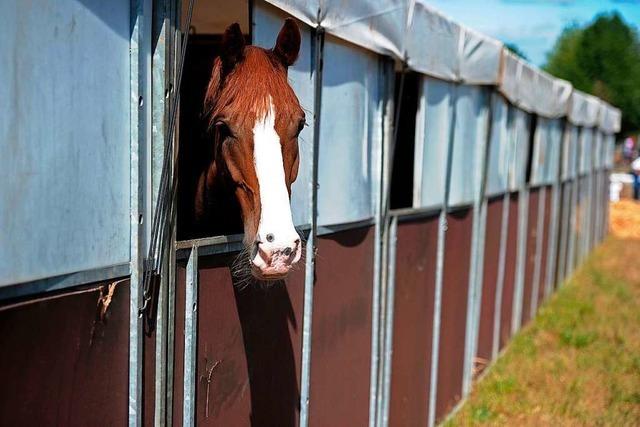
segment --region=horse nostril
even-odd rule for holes
[[[272,233],[268,233],[266,236],[266,240],[269,242],[273,242],[275,237],[274,236]]]
[[[286,247],[283,252],[285,256],[290,256],[292,252],[292,249],[290,247]]]

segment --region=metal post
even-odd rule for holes
[[[527,240],[528,209],[529,199],[529,188],[526,186],[520,190],[518,200],[518,232],[516,268],[516,279],[513,300],[513,305],[511,331],[512,335],[516,334],[521,325],[521,321],[523,301]]]
[[[581,144],[577,143],[575,149],[575,154],[571,160],[573,160],[573,172],[570,184],[571,188],[570,213],[568,232],[568,253],[565,272],[568,276],[573,273],[575,265],[576,255],[577,235],[576,231],[577,223],[577,208],[579,185],[579,173],[578,168],[580,156],[579,148]],[[578,133],[578,142],[580,137]]]
[[[397,229],[398,217],[392,217],[389,232],[389,248],[388,271],[388,277],[386,291],[386,305],[387,305],[385,321],[384,347],[384,357],[383,364],[385,368],[383,372],[382,401],[383,399],[382,412],[380,418],[379,426],[387,426],[389,418],[390,393],[390,387],[392,370],[393,336],[394,312],[395,282],[396,253],[397,245]]]
[[[547,247],[547,262],[544,283],[545,288],[544,295],[546,299],[551,295],[554,284],[554,274],[558,261],[559,251],[558,253],[559,235],[559,223],[560,185],[556,177],[556,179],[551,188],[551,202],[550,227],[548,232]]]
[[[131,155],[130,200],[130,251],[131,261],[130,294],[129,363],[128,411],[128,426],[140,426],[142,422],[142,407],[143,322],[138,312],[143,296],[145,236],[144,226],[145,200],[144,184],[145,180],[145,156],[147,152],[150,112],[147,104],[150,104],[149,90],[150,38],[150,29],[151,4],[150,0],[136,0],[132,2],[130,51],[131,71],[130,75],[131,87],[131,134],[130,143]]]
[[[568,275],[568,253],[570,226],[570,214],[571,192],[572,189],[568,180],[560,183],[561,190],[562,194],[561,193],[562,214],[560,220],[560,227],[559,229],[560,237],[559,260],[560,264],[558,268],[558,284],[562,283]]]
[[[492,123],[492,112],[493,100],[490,93],[485,92],[487,103],[485,110],[486,118],[486,132],[477,152],[479,166],[475,178],[479,183],[479,188],[473,203],[473,223],[471,249],[471,257],[469,277],[466,326],[465,331],[465,351],[463,371],[463,398],[470,392],[473,377],[474,361],[476,351],[479,325],[480,303],[482,296],[482,281],[484,246],[484,228],[486,216],[487,201],[485,197],[487,174],[487,162],[490,146]]]
[[[537,213],[536,236],[535,259],[532,288],[532,294],[530,302],[530,315],[532,319],[535,316],[538,305],[538,298],[541,279],[542,275],[541,268],[543,243],[544,241],[544,220],[546,204],[546,186],[542,186],[539,191],[538,209]]]
[[[519,191],[518,204],[518,231],[516,269],[516,277],[514,293],[511,330],[513,335],[517,332],[521,325],[521,318],[523,302],[523,295],[525,275],[525,271],[527,240],[528,209],[529,199],[529,187],[527,182],[524,182],[522,187]],[[528,153],[529,143],[532,143],[532,135],[529,133],[526,141],[517,146],[523,145],[524,152],[514,154],[523,156],[524,160],[523,164],[528,164]],[[530,122],[527,122],[529,131],[531,128]],[[518,134],[517,137],[522,137]]]
[[[184,338],[184,383],[183,422],[183,426],[188,427],[195,426],[197,361],[196,357],[197,349],[198,283],[198,247],[194,245],[191,250],[188,261],[186,272]]]
[[[506,261],[506,250],[507,246],[509,215],[510,193],[506,192],[503,197],[503,203],[501,229],[499,260],[497,276],[493,330],[492,356],[493,358],[497,357],[499,351],[500,335],[501,318],[502,296],[504,284]]]
[[[458,93],[458,84],[456,83],[451,85],[452,91],[450,98],[449,107],[451,110],[451,120],[447,144],[446,177],[444,185],[444,193],[443,204],[439,217],[436,269],[435,278],[434,315],[432,345],[432,360],[430,376],[431,379],[430,384],[428,417],[428,425],[431,427],[435,425],[438,374],[440,334],[442,289],[444,284],[443,269],[444,271],[445,246],[445,242],[447,226],[447,220],[448,200],[450,187],[453,144],[455,134],[456,112],[456,105]]]
[[[389,257],[390,232],[388,216],[389,208],[390,182],[393,154],[397,137],[396,129],[397,119],[393,120],[395,107],[394,102],[393,63],[384,60],[383,65],[384,84],[381,89],[385,96],[382,126],[383,143],[379,159],[380,165],[380,174],[382,185],[378,187],[378,211],[376,217],[376,239],[374,259],[374,283],[372,307],[372,350],[370,390],[369,425],[386,425],[388,417],[390,390],[390,382],[386,380],[386,371],[391,371],[391,365],[386,362],[386,358],[380,359],[386,350],[384,338],[387,332],[379,326],[386,323],[389,316],[393,317],[393,306],[389,306],[386,289],[390,280],[388,268],[388,263],[393,262]]]
[[[174,226],[171,238],[171,249],[169,252],[169,271],[167,299],[167,333],[166,378],[167,376],[165,387],[166,387],[165,404],[165,420],[164,425],[173,426],[173,392],[174,370],[175,323],[175,308],[176,274],[176,253],[175,249],[176,235],[176,231]]]
[[[301,385],[300,404],[300,427],[307,427],[309,423],[310,368],[312,344],[312,323],[314,286],[317,226],[317,211],[318,165],[319,150],[322,86],[323,57],[324,45],[324,30],[321,26],[315,29],[314,45],[315,49],[314,66],[315,77],[314,82],[314,121],[313,158],[311,187],[309,190],[311,194],[310,202],[311,206],[309,220],[311,227],[308,237],[305,264],[305,283],[303,317],[302,346]]]

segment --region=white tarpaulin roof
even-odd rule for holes
[[[329,33],[365,48],[383,54],[388,54],[398,58],[402,57],[403,40],[408,4],[407,0],[365,0],[355,1],[333,0],[266,0],[270,3],[280,8],[313,27],[321,26]]]
[[[525,111],[549,118],[568,117],[573,124],[583,126],[599,126],[608,132],[619,131],[620,111],[606,106],[601,114],[601,102],[595,97],[572,90],[570,83],[553,77],[523,60],[504,48],[502,43],[462,26],[429,6],[422,0],[265,0],[313,27],[321,26],[329,33],[369,50],[407,61],[410,69],[439,79],[464,83],[497,85],[501,93],[512,103]]]
[[[502,43],[462,26],[426,5],[422,1],[398,0],[354,1],[332,0],[266,0],[270,3],[280,8],[313,27],[321,26],[329,33],[372,51],[393,56],[398,59],[406,59],[411,69],[443,80],[479,84],[496,84],[499,78]]]
[[[619,109],[613,107],[605,102],[601,101],[601,106],[599,118],[599,127],[603,132],[607,134],[616,133],[620,131],[621,125],[621,113]]]
[[[568,118],[574,125],[589,127],[595,126],[599,124],[599,116],[601,105],[601,101],[595,97],[574,89],[572,93],[568,111]]]
[[[502,94],[513,104],[528,112],[533,113],[549,118],[558,118],[566,115],[572,90],[571,83],[555,78],[525,61],[506,49],[503,49],[503,58],[502,74],[499,88]]]

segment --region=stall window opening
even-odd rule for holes
[[[403,73],[397,71],[395,81],[395,103],[397,122],[394,129],[397,135],[393,160],[391,183],[390,209],[408,208],[412,207],[413,201],[414,166],[416,119],[420,96],[420,75],[412,72]],[[403,84],[402,93],[400,88]]]
[[[203,111],[204,99],[214,61],[220,54],[224,31],[229,25],[238,22],[245,36],[245,42],[250,45],[249,5],[247,1],[230,2],[218,1],[201,1],[195,3],[183,72],[180,96],[179,123],[178,187],[177,194],[177,239],[181,240],[221,235],[240,234],[243,230],[239,204],[233,194],[223,195],[220,200],[215,200],[216,220],[195,222],[194,202],[196,195],[197,180],[213,154],[208,120]],[[183,24],[187,15],[188,1],[183,1],[182,10]]]

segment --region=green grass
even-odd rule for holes
[[[609,237],[591,256],[569,281],[562,286],[541,308],[537,317],[514,338],[504,353],[482,380],[476,384],[468,400],[456,415],[447,421],[446,426],[488,425],[547,426],[640,426],[640,241]]]

